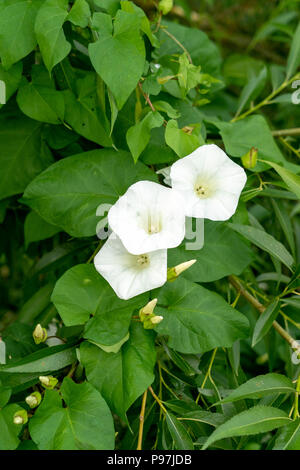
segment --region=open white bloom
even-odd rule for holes
[[[127,300],[139,294],[161,286],[167,281],[167,249],[136,255],[130,254],[126,249],[119,238],[113,232],[105,244],[97,254],[94,259],[94,264],[97,271],[106,279],[120,299]]]
[[[185,205],[185,214],[190,217],[203,218],[207,218],[213,220],[227,220],[235,213],[240,194],[246,182],[246,174],[243,168],[236,164],[228,157],[224,151],[214,144],[210,144],[201,146],[189,155],[179,160],[172,165],[170,175],[172,184],[172,188],[179,192],[184,199]]]
[[[113,207],[109,210],[108,217],[108,221],[111,228],[119,237],[127,250],[131,253],[137,255],[163,249],[177,247],[182,241],[185,234],[185,214],[183,201],[181,197],[177,192],[156,183],[148,181],[141,181],[132,185],[123,196],[122,195]]]

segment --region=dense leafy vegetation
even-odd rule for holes
[[[0,450],[27,449],[53,450],[76,449],[300,449],[300,418],[298,400],[300,389],[299,344],[300,278],[300,127],[300,0],[257,2],[214,0],[199,1],[53,0],[0,0],[0,155],[1,175],[0,198]],[[195,263],[179,275],[169,270],[169,280],[160,288],[145,291],[127,300],[121,299],[95,268],[92,260],[106,243],[107,211],[134,183],[146,180],[168,187],[168,167],[205,144],[215,144],[247,172],[247,180],[234,215],[228,220],[204,220],[204,246],[195,246],[190,235],[178,246],[168,250],[168,268],[193,259]],[[188,220],[196,232],[203,229],[198,219]]]

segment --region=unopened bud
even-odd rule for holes
[[[193,259],[195,260],[190,260],[186,262],[180,264],[174,267],[170,268],[168,268],[167,275],[167,280],[169,281],[173,281],[183,272],[192,266],[197,260]]]
[[[173,0],[161,0],[158,5],[159,10],[165,15],[169,13],[172,10],[173,6]]]
[[[160,85],[162,85],[175,78],[176,78],[176,75],[167,75],[169,76],[162,77],[158,77],[157,80]]]
[[[251,169],[255,167],[256,166],[257,160],[258,150],[254,147],[252,147],[241,159],[244,167],[248,169]]]
[[[152,315],[143,322],[143,325],[145,329],[152,329],[163,320],[163,317],[161,316],[157,316],[152,314]]]
[[[28,419],[27,411],[23,409],[14,414],[13,419],[13,423],[17,425],[22,425],[26,423],[27,423]]]
[[[157,303],[157,298],[150,300],[141,310],[140,308],[139,314],[141,321],[144,321],[149,318],[149,316],[153,314],[154,309]]]
[[[26,403],[28,404],[30,408],[36,408],[40,403],[42,398],[40,393],[38,392],[33,392],[33,393],[25,398]]]
[[[51,376],[40,376],[39,379],[43,387],[47,389],[52,389],[57,385],[58,381],[55,377]]]
[[[158,324],[163,320],[163,316],[155,316],[150,319],[150,320],[154,325]]]
[[[38,344],[39,344],[46,341],[47,337],[47,332],[45,328],[44,328],[39,324],[37,324],[33,332],[33,338],[35,343]]]

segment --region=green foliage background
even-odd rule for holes
[[[300,17],[299,0],[256,2],[217,0],[140,1],[96,0],[0,0],[0,80],[5,83],[6,93],[0,87],[0,298],[0,449],[201,449],[300,449],[300,419],[297,405],[300,384],[296,342],[299,337],[300,181],[300,92]],[[235,214],[228,222],[205,221],[205,244],[201,250],[185,251],[185,244],[168,252],[169,267],[193,258],[198,261],[175,281],[127,301],[119,299],[105,280],[95,271],[92,260],[101,243],[95,235],[97,222],[96,209],[102,203],[113,204],[131,184],[142,179],[164,182],[157,172],[205,143],[216,143],[237,163],[246,167],[248,179]],[[155,313],[165,318],[153,330],[145,329],[137,316],[140,309],[154,297],[159,298]],[[50,330],[48,343],[35,344],[32,334],[37,323]],[[31,410],[24,399],[34,391],[42,393],[42,403]],[[44,389],[38,377],[51,375],[59,381],[54,389]],[[14,414],[27,410],[29,419],[24,425],[13,423]],[[258,150],[257,163],[246,156],[252,147]]]

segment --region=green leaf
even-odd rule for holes
[[[284,393],[294,393],[295,389],[291,380],[283,375],[275,373],[270,373],[263,375],[259,375],[249,380],[240,386],[223,399],[222,398],[221,403],[225,403],[234,402],[245,398],[258,399],[267,395],[273,394]]]
[[[49,282],[36,291],[22,306],[18,313],[18,320],[23,323],[28,324],[32,324],[37,316],[49,305],[50,301],[51,294],[54,286],[53,282]]]
[[[237,114],[240,114],[242,110],[243,110],[247,103],[256,99],[259,95],[264,87],[266,82],[267,76],[267,67],[263,66],[258,75],[254,70],[250,75],[246,84],[241,93],[239,98],[238,105]]]
[[[83,79],[79,79],[76,83],[77,91],[77,96],[70,90],[66,90],[63,92],[65,103],[65,120],[77,133],[94,142],[105,147],[112,147],[112,141],[109,135],[109,125],[106,116],[100,111],[97,90],[97,75],[94,73],[87,73]]]
[[[194,448],[193,443],[189,435],[184,426],[174,415],[167,411],[166,416],[166,422],[171,435],[173,440],[175,444],[175,448],[179,450],[193,450]]]
[[[40,346],[37,346],[34,341],[32,335],[33,331],[33,327],[23,323],[16,321],[6,327],[2,334],[2,340],[3,340],[0,344],[5,344],[5,358],[8,360],[0,363],[5,364],[7,363],[9,364],[13,361],[20,359],[40,349]]]
[[[93,342],[108,346],[114,345],[123,338],[127,334],[132,314],[135,309],[140,309],[147,303],[148,295],[144,294],[135,297],[127,301],[122,300],[118,298],[108,283],[99,274],[96,270],[93,265],[82,264],[73,267],[64,273],[64,274],[56,283],[51,299],[55,305],[66,326],[70,326],[82,324],[88,322],[85,329],[84,337]],[[91,315],[94,317],[88,321]]]
[[[110,299],[114,294],[110,287],[95,269],[93,265],[83,264],[72,267],[66,271],[56,284],[52,294],[51,299],[58,311],[66,326],[70,326],[84,324],[96,311],[101,299],[105,300],[107,293]]]
[[[294,32],[291,46],[287,61],[286,72],[286,80],[288,80],[296,71],[300,64],[300,22],[299,22],[295,32]]]
[[[0,200],[9,196],[23,192],[28,183],[39,173],[52,163],[52,156],[42,140],[42,128],[40,123],[21,116],[11,118],[4,115],[0,117],[0,162],[2,170],[2,180],[0,194]]]
[[[219,130],[225,145],[226,152],[233,157],[241,157],[244,155],[253,147],[258,148],[258,159],[266,159],[275,162],[280,162],[287,168],[294,169],[299,171],[299,167],[286,161],[282,154],[273,137],[266,120],[263,116],[259,115],[253,115],[233,123],[214,121],[213,123]],[[266,169],[266,165],[262,163],[258,163],[255,168],[255,171],[262,171]]]
[[[123,0],[119,3],[121,4],[121,9],[124,11],[135,14],[140,17],[140,27],[142,31],[146,34],[153,47],[159,47],[159,42],[156,37],[152,32],[150,23],[144,11],[139,7],[132,2],[132,1]]]
[[[164,120],[162,116],[158,112],[154,112],[150,111],[142,120],[133,126],[128,129],[126,136],[127,143],[132,155],[135,162],[137,161],[140,155],[147,145],[150,139],[151,133],[151,129],[162,126]]]
[[[246,225],[235,224],[229,223],[228,225],[247,239],[254,244],[271,255],[278,259],[284,264],[291,270],[294,263],[293,258],[286,248],[281,243],[274,239],[274,237],[262,230]]]
[[[271,198],[271,202],[275,212],[277,218],[280,224],[286,238],[289,244],[293,256],[295,256],[296,250],[292,223],[290,215],[280,200],[277,201]]]
[[[202,353],[217,347],[230,347],[237,339],[246,337],[248,333],[248,322],[246,318],[236,310],[229,306],[219,295],[185,279],[180,277],[175,282],[169,282],[159,290],[155,290],[154,296],[158,297],[158,304],[160,313],[163,317],[163,321],[157,325],[156,330],[160,334],[169,336],[169,346],[178,351],[184,353]]]
[[[185,413],[181,419],[181,421],[191,421],[198,422],[210,425],[210,426],[217,427],[222,424],[223,424],[226,419],[225,415],[218,413],[214,412],[214,413],[208,411],[196,410],[197,411],[192,411]]]
[[[124,344],[118,353],[107,353],[86,341],[81,344],[80,351],[81,362],[85,368],[87,380],[95,386],[101,393],[113,411],[126,420],[126,412],[135,400],[151,385],[154,380],[154,375],[153,371],[156,359],[156,353],[154,341],[155,336],[153,331],[143,329],[142,325],[138,323],[133,323],[131,327],[129,340]]]
[[[269,331],[279,312],[280,308],[280,304],[278,300],[273,301],[259,317],[255,325],[253,333],[252,343],[252,347],[256,345]]]
[[[138,14],[134,14],[118,10],[114,23],[114,31],[112,35],[112,26],[111,17],[102,13],[95,13],[93,19],[93,27],[100,32],[99,39],[94,43],[89,44],[89,53],[92,64],[97,72],[111,90],[116,100],[119,109],[121,109],[136,86],[144,70],[145,58],[145,46],[139,32],[140,22],[140,18]]]
[[[180,113],[166,101],[157,101],[153,102],[153,105],[156,110],[163,112],[167,114],[169,118],[173,119],[177,119],[180,117]]]
[[[183,371],[185,375],[189,376],[193,376],[196,374],[196,370],[184,359],[183,355],[181,355],[177,352],[168,347],[165,343],[163,345],[166,353],[176,366]]]
[[[11,396],[11,390],[9,387],[5,387],[0,384],[0,409],[4,407],[8,402]]]
[[[57,226],[76,237],[91,236],[96,234],[96,226],[98,221],[95,210],[102,204],[107,204],[106,211],[124,193],[130,185],[139,180],[157,180],[156,175],[141,163],[134,164],[131,155],[125,152],[103,149],[83,153],[66,158],[55,163],[44,172],[27,187],[22,200],[34,210],[49,223]]]
[[[77,26],[84,28],[88,26],[91,13],[89,5],[86,0],[76,0],[71,9],[67,17],[67,20],[71,22]]]
[[[140,158],[141,161],[148,165],[166,163],[172,163],[176,161],[177,157],[175,153],[171,148],[166,145],[165,140],[164,133],[164,127],[159,127],[161,128],[156,128],[151,131],[151,137],[149,143],[143,152]]]
[[[35,32],[38,44],[45,64],[49,72],[51,72],[53,67],[64,59],[69,53],[71,49],[71,45],[66,39],[62,27],[68,15],[68,0],[45,0],[43,3],[37,14],[35,25]]]
[[[20,441],[18,437],[22,428],[22,425],[17,425],[13,423],[13,417],[15,413],[22,410],[22,408],[15,404],[11,404],[7,406],[0,410],[0,433],[1,437],[0,442],[0,450],[14,450],[17,448]]]
[[[276,164],[270,161],[264,161],[264,162],[271,166],[281,177],[291,191],[300,199],[300,176],[296,175],[295,174],[279,165]]]
[[[100,394],[91,384],[87,383],[76,384],[67,376],[64,380],[59,392],[52,390],[47,390],[42,403],[35,413],[29,424],[30,435],[40,450],[112,450],[114,447],[114,429],[113,420],[109,409],[106,403]],[[64,400],[65,406],[62,405]]]
[[[300,419],[296,419],[296,420],[283,427],[278,431],[273,449],[271,450],[300,450]]]
[[[188,133],[183,130],[178,128],[178,124],[176,120],[170,120],[167,124],[165,131],[165,140],[168,146],[173,149],[180,158],[185,156],[191,153],[204,143],[203,139],[200,133],[200,126],[194,126],[193,133]]]
[[[9,363],[4,366],[0,366],[0,380],[8,386],[14,388],[18,388],[21,390],[38,381],[38,376],[48,374],[68,366],[76,361],[76,354],[74,345],[67,344],[43,348],[36,352],[28,355],[24,358],[14,362]]]
[[[36,40],[34,32],[34,24],[37,12],[41,4],[41,0],[11,0],[3,5],[0,16],[0,55],[2,63],[5,69],[9,69],[12,65],[30,53],[36,47]]]
[[[275,238],[270,235],[262,230],[247,225],[233,224],[229,223],[228,225],[234,230],[239,233],[248,240],[253,243],[260,248],[276,258],[284,264],[291,270],[294,263],[294,259],[282,243],[278,242]]]
[[[242,239],[224,223],[204,220],[204,244],[202,248],[193,249],[193,243],[197,240],[186,240],[182,246],[168,250],[168,263],[170,267],[195,258],[197,261],[193,266],[183,273],[184,277],[195,282],[209,282],[217,280],[231,274],[240,275],[251,262],[253,258],[252,251]]]
[[[230,437],[238,436],[251,435],[267,432],[290,423],[291,420],[284,411],[270,406],[260,406],[258,405],[242,412],[231,418],[223,424],[222,424],[210,435],[202,449],[205,449],[218,440]]]
[[[59,124],[64,120],[65,105],[64,98],[62,93],[53,89],[47,87],[36,85],[33,83],[27,83],[19,88],[17,99],[18,104],[22,112],[33,119],[51,124]]]
[[[26,357],[10,363],[0,366],[0,373],[12,374],[21,373],[44,373],[61,369],[67,366],[76,360],[75,346],[65,345],[61,345],[43,348],[40,350],[26,356]]]
[[[35,212],[31,211],[27,216],[25,220],[24,226],[25,248],[32,242],[43,240],[51,237],[60,231],[60,229],[53,225],[49,224],[43,219]]]

